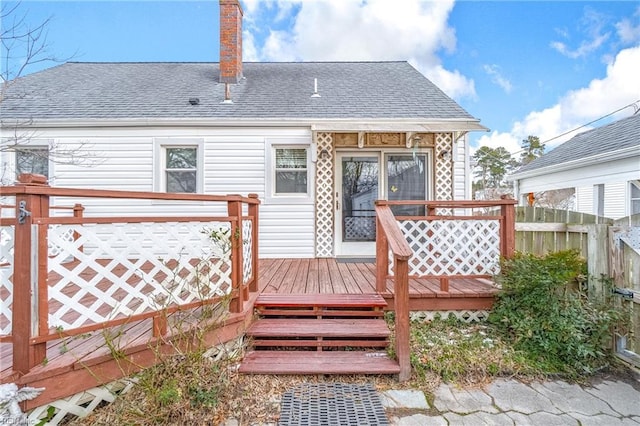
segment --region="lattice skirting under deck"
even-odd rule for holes
[[[63,399],[55,401],[34,409],[28,413],[28,424],[38,424],[47,418],[45,425],[54,426],[65,420],[69,420],[76,416],[82,418],[91,414],[97,406],[103,403],[113,403],[117,397],[125,394],[135,386],[137,380],[134,376],[130,378],[123,378],[110,383],[81,392]],[[239,356],[244,347],[244,338],[240,337],[213,347],[206,351],[203,356],[214,362]],[[53,408],[53,416],[48,412]]]
[[[466,323],[479,322],[485,321],[488,317],[490,311],[484,310],[463,310],[455,311],[452,310],[448,311],[415,311],[410,313],[410,317],[411,321],[424,322],[428,322],[432,321],[438,317],[442,319],[447,319],[451,315],[455,316],[459,320]]]

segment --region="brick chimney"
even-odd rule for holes
[[[220,83],[238,83],[243,76],[242,63],[242,20],[243,12],[239,0],[219,0],[220,10]]]

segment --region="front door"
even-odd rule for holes
[[[376,227],[375,222],[375,201],[379,199],[398,200],[425,200],[428,194],[427,153],[363,151],[358,152],[338,152],[336,166],[336,256],[369,257],[375,256]],[[394,214],[407,215],[424,215],[424,208],[412,206],[398,206],[394,208]]]

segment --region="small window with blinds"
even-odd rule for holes
[[[274,150],[274,174],[273,195],[277,196],[282,195],[305,195],[309,193],[308,160],[309,150],[305,147],[275,147]]]

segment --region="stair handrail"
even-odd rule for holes
[[[389,250],[394,260],[393,286],[395,318],[395,351],[400,368],[399,381],[407,381],[411,375],[410,352],[409,288],[408,261],[412,255],[412,251],[408,244],[390,207],[377,201],[375,209],[376,215],[376,288],[379,293],[386,292],[386,284],[388,276],[389,260]]]

